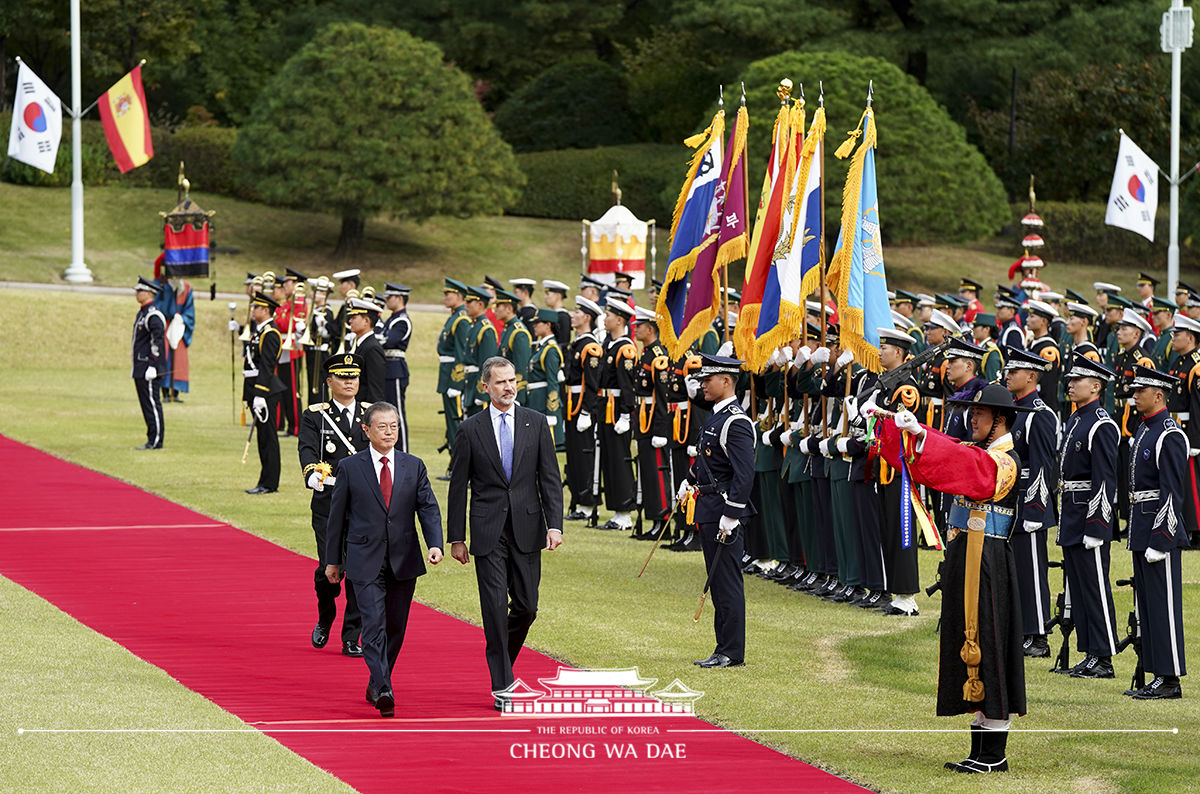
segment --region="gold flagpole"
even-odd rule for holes
[[[820,154],[820,196],[819,200],[820,222],[818,267],[819,271],[819,292],[818,301],[820,305],[819,314],[820,342],[822,347],[827,347],[827,323],[825,318],[826,268],[826,258],[824,198],[825,187],[824,172],[824,147],[822,142]],[[827,399],[823,394],[821,400],[821,421],[823,438],[828,438]],[[819,107],[823,108],[823,82],[819,82]],[[822,380],[826,377],[828,364],[822,364]]]

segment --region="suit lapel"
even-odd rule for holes
[[[381,490],[379,486],[379,481],[375,471],[374,457],[376,453],[372,447],[368,447],[364,475],[381,508],[387,509],[384,504]],[[395,477],[393,472],[393,489],[395,482]]]
[[[523,447],[531,435],[531,427],[526,413],[514,404],[512,414],[514,429],[512,470],[515,477],[519,464]]]
[[[483,437],[482,444],[500,477],[504,479],[504,473],[489,407],[480,414],[483,418],[479,423],[478,431]]]

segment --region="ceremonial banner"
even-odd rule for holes
[[[1157,178],[1158,168],[1155,162],[1138,147],[1126,134],[1122,131],[1117,160],[1105,217],[1105,224],[1130,230],[1153,242],[1156,210],[1158,201],[1157,192]]]
[[[796,125],[794,147],[799,154],[799,162],[791,187],[773,263],[765,287],[759,319],[755,357],[759,369],[777,348],[798,337],[806,315],[806,297],[819,287],[823,217],[822,206],[822,171],[823,145],[826,125],[824,108],[818,108],[806,139],[800,144],[804,124]]]
[[[589,224],[588,274],[605,283],[614,284],[614,273],[625,273],[631,276],[633,289],[644,288],[645,274],[646,244],[648,237],[648,223],[640,220],[627,208],[621,205],[614,205],[600,218]]]
[[[793,123],[801,117],[802,111],[785,103],[781,107],[775,123],[772,150],[764,178],[747,258],[740,311],[734,339],[736,352],[745,361],[752,362],[755,354],[756,336],[762,301],[778,241],[782,214],[790,186],[787,182],[791,175],[787,171],[788,156],[792,148]]]
[[[828,282],[836,298],[840,320],[840,341],[843,348],[854,351],[857,361],[875,373],[880,371],[878,327],[893,327],[888,298],[884,260],[881,244],[874,153],[877,140],[872,108],[867,107],[861,120],[861,129],[855,129],[834,154],[839,158],[848,157],[859,135],[864,139],[853,157],[845,185],[839,239],[829,267]]]
[[[62,114],[60,100],[22,60],[19,64],[16,93],[14,97],[8,156],[49,173],[53,173],[61,135]]]
[[[724,110],[719,110],[707,130],[685,141],[689,147],[698,147],[693,156],[673,214],[668,268],[659,295],[656,310],[660,317],[660,336],[673,358],[677,358],[710,326],[719,291],[714,272],[724,194],[722,143],[724,128]]]
[[[147,162],[154,155],[148,114],[139,65],[113,85],[99,100],[98,104],[105,133],[111,151],[121,172],[125,173]]]

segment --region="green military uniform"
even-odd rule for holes
[[[467,390],[467,383],[465,371],[470,323],[464,307],[460,305],[453,310],[444,325],[437,344],[439,363],[437,391],[442,397],[446,429],[446,448],[452,452],[457,429],[464,416],[464,396]],[[468,288],[460,282],[447,278],[442,293],[453,292],[465,296]]]
[[[553,330],[549,335],[535,341],[528,369],[528,407],[545,415],[551,423],[556,449],[564,448],[564,427],[559,389],[562,369],[562,353]],[[534,321],[548,323],[552,330],[557,326],[557,312],[553,309],[539,309]]]
[[[487,407],[489,400],[480,378],[480,370],[484,362],[489,358],[499,355],[498,339],[495,327],[485,313],[480,313],[472,322],[469,330],[465,371],[467,379],[467,387],[464,393],[464,405],[468,415],[474,415]],[[467,296],[469,301],[480,301],[485,308],[490,301],[490,295],[481,287],[468,287]]]
[[[516,317],[506,323],[498,344],[499,353],[513,364],[517,379],[517,400],[520,405],[529,406],[528,383],[534,379],[529,374],[533,343],[533,336],[520,317]]]

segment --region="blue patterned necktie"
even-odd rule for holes
[[[499,435],[500,445],[500,455],[503,469],[507,480],[511,480],[513,449],[513,440],[512,433],[508,425],[508,415],[506,412],[500,414],[501,423]]]

